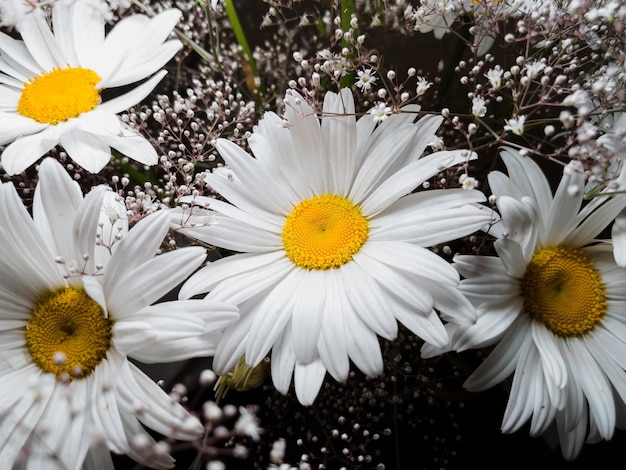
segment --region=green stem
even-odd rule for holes
[[[228,18],[237,40],[242,49],[244,54],[253,74],[257,77],[258,71],[253,56],[238,16],[233,0],[225,0],[225,8]]]

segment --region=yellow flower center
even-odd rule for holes
[[[70,67],[65,69],[56,68],[49,72],[36,77],[25,83],[18,104],[18,113],[41,123],[56,124],[78,116],[95,108],[100,100],[100,94],[96,87],[101,79],[93,70],[82,68],[74,68]]]
[[[34,362],[42,371],[55,374],[59,379],[70,380],[88,376],[107,354],[112,338],[112,320],[105,317],[99,304],[92,299],[82,290],[78,290],[70,287],[51,292],[43,296],[35,305],[25,331],[25,340],[27,348]]]
[[[359,207],[343,197],[331,194],[326,194],[301,201],[286,218],[282,236],[285,251],[290,260],[296,265],[304,269],[312,269],[323,270],[337,268],[351,260],[354,254],[358,252],[367,239],[369,228],[368,221],[363,215]]]
[[[600,322],[607,309],[606,290],[601,277],[594,265],[581,250],[568,247],[554,246],[541,249],[534,254],[527,268],[522,285],[525,309],[533,318],[541,322],[557,336],[568,337],[581,335],[592,329],[596,323]]]

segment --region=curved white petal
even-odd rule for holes
[[[201,247],[187,247],[165,253],[146,261],[134,269],[127,269],[123,272],[118,271],[115,279],[110,280],[110,270],[105,273],[108,282],[104,285],[109,310],[114,317],[120,319],[125,319],[142,309],[152,304],[168,293],[184,280],[204,261],[207,252]],[[135,227],[120,244],[129,239]],[[113,266],[113,260],[108,266]],[[162,275],[169,272],[167,276]]]
[[[331,184],[328,191],[335,194],[347,195],[356,172],[356,137],[357,137],[354,99],[349,89],[343,88],[339,94],[329,93],[325,94],[323,109],[325,116],[321,123],[322,141],[325,146],[323,150],[329,161]]]
[[[303,364],[297,363],[295,367],[294,379],[296,395],[300,403],[305,406],[312,405],[316,398],[322,385],[326,371],[326,370],[321,361],[318,360],[308,364]]]
[[[68,262],[74,261],[75,255],[74,238],[72,229],[78,208],[84,199],[79,184],[71,178],[59,162],[51,158],[45,158],[39,166],[39,184],[36,186],[33,205],[33,220],[43,238],[49,246],[50,252],[63,258]]]
[[[409,193],[428,179],[447,168],[476,159],[476,155],[464,150],[456,151],[442,151],[431,154],[409,164],[401,170],[390,176],[371,193],[361,205],[363,213],[367,216],[372,216],[383,210],[396,200]]]
[[[288,393],[296,361],[295,353],[291,336],[291,329],[288,325],[285,329],[283,335],[279,337],[273,347],[271,357],[271,374],[273,383],[278,391],[284,394]]]
[[[2,165],[7,174],[14,175],[22,172],[59,143],[59,137],[57,132],[52,125],[37,133],[19,137],[5,148],[1,155]]]

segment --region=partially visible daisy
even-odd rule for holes
[[[243,356],[251,368],[258,364],[271,352],[271,372],[275,388],[287,394],[294,374],[296,396],[304,405],[314,402],[327,371],[338,381],[347,379],[351,363],[370,376],[382,373],[383,363],[378,336],[390,340],[396,338],[398,321],[429,343],[444,345],[448,338],[436,308],[446,320],[472,322],[475,316],[470,305],[457,291],[458,275],[448,263],[427,248],[472,233],[489,222],[491,216],[477,204],[485,199],[479,191],[458,189],[411,192],[444,169],[475,159],[475,155],[463,150],[437,152],[421,157],[442,121],[441,116],[425,116],[415,122],[414,112],[394,113],[378,125],[369,114],[356,121],[353,97],[348,88],[338,94],[329,92],[325,97],[321,122],[303,98],[294,91],[286,92],[286,120],[271,112],[266,113],[248,142],[256,159],[228,140],[217,140],[217,148],[234,176],[228,179],[220,172],[208,175],[207,183],[230,203],[210,198],[194,198],[191,213],[181,208],[173,213],[173,220],[187,236],[241,253],[215,261],[198,271],[181,289],[181,299],[208,292],[206,298],[232,301],[241,307],[241,321],[227,329],[212,362],[217,374],[226,374]],[[198,210],[200,204],[210,210]]]
[[[138,103],[150,93],[166,73],[162,68],[182,46],[178,40],[167,40],[180,16],[180,10],[168,10],[152,18],[137,14],[122,19],[105,35],[105,19],[89,2],[75,1],[70,3],[57,1],[51,8],[51,31],[44,8],[37,8],[17,24],[22,41],[0,32],[0,145],[7,145],[1,156],[4,169],[9,174],[20,173],[57,145],[61,145],[73,160],[88,171],[95,173],[101,170],[111,159],[111,148],[145,165],[157,164],[157,153],[150,143],[116,115]],[[117,97],[103,101],[101,95],[103,90],[132,84],[151,77]]]
[[[562,179],[554,196],[542,171],[529,157],[521,157],[515,150],[504,149],[501,154],[508,170],[509,177],[500,172],[491,172],[488,177],[501,218],[490,230],[497,238],[494,245],[498,257],[462,255],[455,258],[454,265],[462,276],[461,289],[477,309],[478,319],[474,326],[447,325],[452,340],[445,350],[460,350],[496,345],[485,361],[465,382],[465,387],[474,391],[490,388],[514,374],[502,425],[504,433],[516,431],[530,419],[530,435],[540,435],[556,420],[563,455],[568,459],[576,458],[586,438],[590,442],[611,438],[619,418],[626,409],[626,365],[624,353],[626,349],[626,271],[615,264],[610,243],[595,239],[626,205],[626,198],[597,198],[582,207],[584,178],[581,166],[573,161],[565,167]],[[443,351],[426,344],[423,356],[431,356]]]
[[[98,240],[106,239],[106,235],[97,236],[105,186],[96,187],[84,199],[80,189],[58,162],[48,157],[41,163],[31,219],[11,182],[0,186],[0,392],[0,460],[7,469],[23,463],[25,468],[68,469],[100,468],[110,460],[109,451],[128,455],[142,464],[154,468],[170,468],[174,461],[146,431],[144,426],[170,438],[192,440],[202,435],[202,425],[129,360],[129,356],[145,363],[174,361],[213,354],[220,330],[238,317],[236,307],[221,303],[196,300],[154,303],[190,275],[202,262],[205,252],[200,248],[184,248],[154,257],[169,227],[169,215],[163,211],[147,217],[123,234],[100,258],[101,266],[96,266],[94,250]]]
[[[606,133],[601,136],[597,139],[597,143],[606,149],[613,155],[610,162],[608,173],[612,174],[614,179],[609,191],[622,192],[626,191],[626,163],[624,159],[626,156],[626,113],[618,112],[607,116],[601,124]],[[620,213],[616,218],[611,230],[611,236],[614,247],[614,253],[617,264],[622,267],[626,267],[626,210]]]

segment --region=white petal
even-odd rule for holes
[[[361,205],[361,209],[365,215],[370,217],[385,209],[398,199],[408,194],[425,181],[445,169],[475,159],[476,155],[464,150],[456,151],[441,151],[429,155],[411,163],[386,179],[373,191]]]
[[[500,238],[493,244],[505,268],[508,275],[517,279],[522,279],[525,274],[527,265],[522,248],[518,243],[508,238]]]
[[[169,227],[169,214],[165,211],[160,211],[146,217],[139,221],[119,243],[108,264],[103,285],[106,293],[109,293],[111,285],[117,279],[129,272],[135,269],[147,261],[153,258],[164,239],[165,235],[168,231]]]
[[[380,134],[376,132],[371,136],[372,143],[367,149],[367,157],[363,159],[347,198],[356,203],[360,204],[378,187],[391,163],[402,155],[411,141],[416,129],[411,123],[406,123],[398,127],[392,132],[388,132]],[[374,213],[366,212],[368,216]],[[417,182],[412,189],[418,186]],[[400,196],[393,198],[397,200]],[[373,138],[378,135],[378,138]]]
[[[405,273],[400,272],[365,254],[363,250],[354,257],[354,261],[371,276],[383,287],[403,301],[408,305],[411,305],[413,311],[425,314],[429,314],[433,306],[432,296],[427,292],[416,288],[413,278]]]
[[[297,92],[289,90],[284,98],[285,110],[285,115],[290,125],[288,129],[293,143],[297,164],[294,168],[307,177],[308,185],[315,194],[323,194],[330,191],[330,186],[328,182],[329,170],[327,156],[323,155],[319,143],[323,140],[319,121],[314,111]]]
[[[207,283],[213,277],[222,276],[215,271],[221,267],[228,269],[227,263],[214,266],[219,260],[202,269],[192,276],[182,287],[180,293],[180,298],[189,298],[199,293],[210,291],[206,298],[213,300],[227,301],[234,304],[239,304],[260,293],[272,288],[286,276],[293,267],[290,261],[281,259],[273,265],[265,266],[238,274],[216,283]],[[204,270],[210,267],[216,267],[211,272]],[[190,295],[193,291],[196,294]]]
[[[89,63],[99,58],[106,60],[106,56],[97,53],[103,43],[105,34],[105,27],[103,15],[93,4],[81,2],[73,6],[60,5],[53,9],[53,25],[55,34],[64,50],[70,57],[72,65],[90,68]]]
[[[519,355],[524,348],[528,348],[531,344],[530,327],[529,321],[521,317],[510,327],[507,333],[484,361],[464,383],[464,387],[471,391],[479,391],[487,389],[501,382],[514,372],[517,363]]]
[[[154,89],[167,73],[164,69],[156,74],[148,80],[139,85],[134,87],[125,93],[103,102],[99,106],[99,108],[108,112],[115,114],[125,111],[145,99]]]
[[[340,282],[331,282],[339,276],[333,271],[329,271],[330,275],[327,284],[326,300],[327,304],[323,310],[323,318],[317,346],[320,358],[325,367],[332,376],[338,381],[344,381],[348,376],[350,367],[347,346],[347,335],[352,333],[346,331],[345,327],[346,323],[344,318],[347,309],[346,300],[342,294]]]
[[[254,321],[255,315],[249,311],[253,306],[244,304],[241,310],[241,316],[240,320],[230,327],[225,330],[224,334],[217,347],[213,360],[213,369],[219,375],[223,375],[233,368],[236,363],[244,356],[247,341],[250,335],[252,322]],[[253,367],[257,364],[252,364],[247,360],[248,365]]]
[[[48,244],[51,253],[62,257],[68,262],[74,261],[75,256],[74,237],[72,231],[75,215],[83,199],[82,192],[77,182],[72,179],[62,165],[52,158],[45,158],[39,166],[39,183],[36,187],[33,206],[33,220],[39,231]]]
[[[563,243],[569,246],[583,246],[592,242],[611,222],[615,221],[612,227],[612,240],[615,245],[616,241],[615,234],[619,244],[620,221],[618,223],[619,215],[626,205],[626,197],[608,199],[604,204],[595,209],[564,241]]]
[[[191,277],[183,286],[180,291],[179,298],[190,298],[197,294],[209,292],[214,286],[225,280],[241,274],[267,270],[269,272],[275,269],[270,268],[284,258],[284,254],[280,252],[270,252],[262,254],[250,253],[244,253],[228,256],[209,263]]]
[[[100,136],[101,140],[112,148],[116,150],[121,154],[130,158],[143,165],[152,166],[158,162],[158,156],[154,147],[148,140],[139,134],[124,123],[120,122],[120,129],[118,133],[114,135],[108,135]]]
[[[323,109],[325,115],[321,122],[322,138],[322,143],[325,147],[324,152],[329,161],[330,173],[332,184],[329,189],[331,193],[343,195],[348,193],[355,175],[356,165],[355,157],[356,145],[356,125],[354,100],[350,88],[342,88],[339,94],[329,92],[325,94]]]
[[[442,282],[447,284],[458,285],[459,281],[459,276],[457,272],[450,264],[430,250],[407,243],[390,241],[381,241],[379,242],[368,242],[362,248],[358,256],[368,256],[394,269],[421,276],[428,277],[438,282]]]
[[[50,126],[38,133],[19,137],[13,142],[6,147],[2,153],[2,165],[7,174],[11,175],[15,175],[22,172],[50,150],[56,146],[59,140],[54,126]]]
[[[7,274],[15,279],[9,283],[23,283],[23,287],[17,287],[16,292],[22,292],[28,298],[34,301],[42,293],[66,285],[54,262],[54,256],[48,250],[46,244],[41,238],[14,187],[12,183],[0,184],[0,233],[2,240],[0,247],[0,259],[8,270]],[[2,287],[8,287],[7,283]]]
[[[84,288],[88,296],[99,304],[103,311],[104,316],[108,318],[108,310],[107,308],[106,299],[99,277],[94,276],[90,275],[85,275],[81,277],[81,279]]]
[[[255,317],[251,327],[251,334],[246,346],[245,355],[248,362],[255,365],[259,363],[267,354],[273,345],[282,334],[292,315],[295,298],[292,294],[302,283],[304,278],[302,270],[294,269],[288,273],[283,280],[276,285],[258,305],[258,310],[253,313]]]
[[[51,30],[46,21],[44,12],[41,8],[36,8],[29,14],[25,16],[18,26],[18,29],[23,40],[29,51],[40,66],[40,71],[49,71],[56,67],[64,67],[68,62],[68,58],[64,55]]]
[[[296,359],[291,336],[291,329],[288,324],[283,334],[276,342],[273,347],[271,357],[271,370],[272,380],[274,385],[278,391],[284,394],[288,393],[295,365]]]
[[[561,243],[566,237],[571,229],[582,203],[584,178],[582,171],[572,168],[570,164],[565,169],[560,183],[555,194],[550,213],[546,222],[545,234],[542,234],[542,243],[548,245]],[[578,189],[574,193],[570,192],[572,187]]]
[[[560,390],[566,386],[568,377],[566,364],[564,359],[561,354],[556,342],[560,340],[547,330],[544,325],[537,322],[531,322],[531,329],[533,340],[541,358],[541,364],[545,378],[547,388],[553,403],[560,403]]]
[[[111,159],[111,152],[110,147],[97,136],[85,131],[78,129],[71,129],[61,135],[60,141],[60,145],[63,146],[70,158],[91,173],[99,173]]]
[[[358,263],[345,263],[338,271],[342,279],[346,296],[355,311],[367,326],[386,339],[391,340],[395,339],[398,329],[397,322],[393,314],[386,308],[384,294],[380,286],[372,276],[359,267]]]
[[[589,352],[583,341],[577,338],[571,338],[568,342],[569,350],[572,355],[572,359],[577,366],[572,367],[573,379],[581,386],[589,405],[590,414],[592,414],[598,426],[598,430],[603,439],[611,439],[615,426],[615,406],[610,384],[608,382],[604,373],[598,369],[598,365]]]
[[[203,247],[187,247],[162,254],[147,261],[134,269],[118,274],[115,279],[105,285],[105,292],[107,296],[109,311],[115,318],[122,319],[127,318],[142,308],[151,305],[177,286],[181,282],[185,280],[205,259],[206,253]],[[129,232],[129,238],[136,227]],[[126,237],[121,243],[130,239]]]
[[[300,403],[305,406],[312,405],[316,398],[323,382],[326,371],[321,361],[316,361],[305,365],[297,363],[295,367],[294,379],[296,395]]]
[[[400,309],[395,312],[397,320],[423,340],[428,343],[438,348],[442,348],[446,346],[449,340],[448,334],[437,313],[433,310],[425,314],[421,312],[412,312],[402,309]]]
[[[541,387],[542,383],[541,368],[537,365],[540,364],[538,352],[534,347],[525,347],[521,349],[515,368],[515,371],[507,405],[502,422],[502,432],[507,433],[515,432],[530,418],[535,407],[536,400],[538,400],[537,393],[537,389]],[[546,407],[551,405],[548,403],[541,403]]]
[[[122,372],[124,379],[120,384],[120,394],[126,397],[129,403],[133,401],[141,403],[142,409],[138,416],[141,422],[150,428],[164,435],[179,439],[192,440],[200,437],[203,429],[199,422],[191,430],[188,426],[190,415],[177,401],[171,399],[164,390],[137,367],[129,362],[125,362]]]
[[[295,299],[291,322],[293,346],[298,363],[309,363],[318,357],[317,346],[323,315],[327,298],[328,287],[329,273],[324,271],[311,270],[301,272],[301,283],[291,294]]]
[[[509,300],[495,304],[484,304],[477,307],[478,320],[473,324],[469,325],[460,325],[456,331],[453,340],[453,348],[457,351],[463,351],[470,348],[481,348],[489,345],[499,340],[517,318],[521,311],[523,303],[523,298],[517,298],[512,301]]]
[[[270,192],[266,190],[269,181],[277,180],[276,175],[271,173],[274,169],[253,158],[237,145],[225,139],[219,139],[216,144],[217,149],[228,166],[242,183],[249,195],[255,197],[256,203],[261,205],[267,212],[286,216],[292,209],[293,205],[299,202],[296,197],[282,181],[277,181],[273,184],[276,188]]]
[[[343,315],[345,323],[346,334],[347,352],[354,364],[367,376],[376,376],[382,373],[383,369],[383,360],[379,342],[375,332],[366,326],[351,307]]]
[[[622,211],[615,219],[614,223],[611,230],[611,238],[613,243],[615,260],[617,264],[622,267],[626,267],[626,211]]]
[[[47,124],[43,124],[14,112],[0,112],[0,144],[4,145],[14,140],[23,136],[35,134],[50,126]],[[5,94],[5,87],[0,87],[1,92]]]
[[[543,221],[547,220],[553,198],[551,190],[543,171],[531,158],[520,156],[516,150],[506,147],[502,147],[500,154],[507,168],[510,179],[504,186],[499,185],[496,189],[489,174],[489,182],[494,194],[498,196],[505,195],[510,195],[516,199],[521,200],[522,196],[529,196],[537,202]],[[508,191],[513,191],[514,189],[520,191],[513,193]]]
[[[78,208],[72,228],[74,245],[74,252],[76,261],[82,260],[85,272],[90,273],[95,273],[95,255],[94,255],[99,216],[102,207],[103,195],[109,188],[104,185],[99,185],[90,191],[81,202]]]

